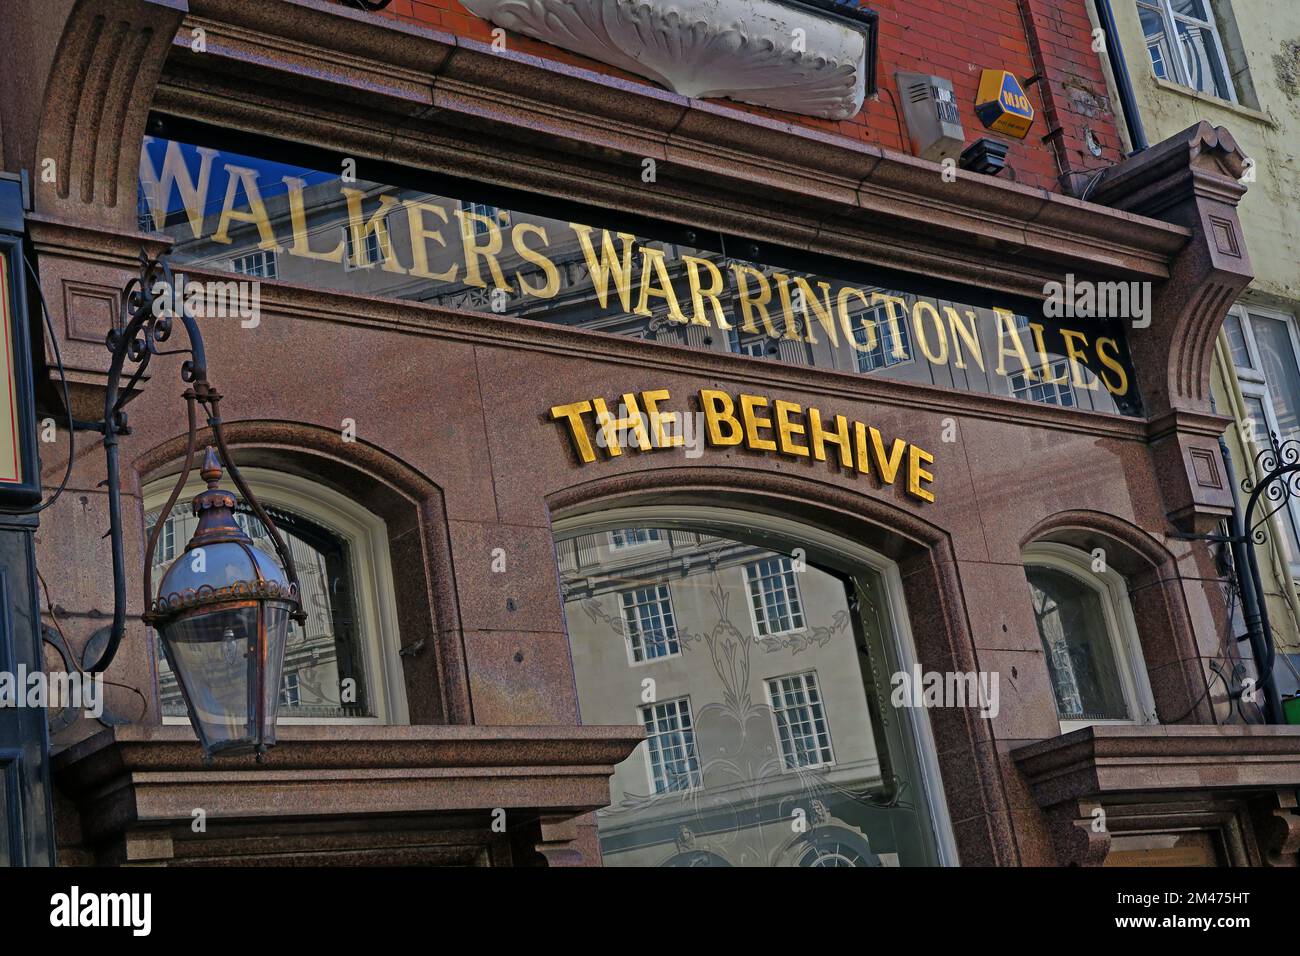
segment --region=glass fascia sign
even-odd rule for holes
[[[1062,319],[1045,316],[1043,303],[791,250],[760,250],[747,240],[610,214],[430,175],[357,159],[342,161],[328,173],[319,152],[258,142],[258,156],[155,136],[145,137],[140,166],[139,226],[174,238],[173,263],[346,292],[390,297],[633,336],[646,340],[1130,416],[1142,414],[1123,323],[1115,318]],[[294,155],[312,157],[308,166],[285,161]]]

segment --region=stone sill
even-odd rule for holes
[[[1201,91],[1152,75],[1150,78],[1158,90],[1165,91],[1196,101],[1210,108],[1237,115],[1273,129],[1279,129],[1278,123],[1267,113],[1205,93]]]
[[[1179,791],[1258,791],[1300,787],[1300,726],[1252,725],[1181,725],[1159,726],[1104,725],[1088,727],[1016,749],[1011,755],[1025,776],[1039,806],[1048,807],[1069,801],[1115,794],[1144,794]]]

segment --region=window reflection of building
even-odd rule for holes
[[[622,592],[621,608],[633,662],[638,663],[676,654],[680,652],[672,607],[669,587],[665,585],[653,585]]]
[[[884,308],[878,308],[860,315],[853,328],[855,341],[860,348],[856,353],[857,370],[864,373],[912,362],[912,351],[910,334],[905,322],[891,323],[886,319]]]
[[[1072,407],[1076,405],[1075,392],[1070,382],[1071,370],[1064,360],[1051,365],[1049,370],[1050,380],[1036,381],[1028,378],[1024,373],[1014,373],[1008,377],[1012,396],[1065,407]]]
[[[799,630],[804,627],[804,617],[793,562],[785,556],[777,556],[745,564],[745,573],[750,601],[750,608],[756,635],[762,637]]]
[[[1129,723],[1154,721],[1154,707],[1124,578],[1091,556],[1062,545],[1037,544],[1026,552],[1025,574],[1063,729],[1094,723]]]
[[[695,789],[701,784],[689,698],[680,699],[646,705],[640,711],[647,738],[646,744],[651,784],[654,794]]]
[[[919,814],[920,788],[908,761],[881,742],[880,701],[871,698],[868,648],[886,639],[879,580],[868,575],[863,593],[852,597],[844,579],[789,555],[702,530],[659,527],[654,540],[632,549],[613,546],[609,532],[579,533],[556,541],[582,721],[594,724],[635,722],[645,728],[648,741],[614,771],[610,805],[596,814],[606,865],[894,865],[933,862],[934,849]],[[677,653],[638,662],[623,605],[628,593],[657,593],[670,593]],[[859,601],[863,610],[857,625],[850,601]]]
[[[255,278],[278,279],[278,262],[276,252],[269,250],[263,250],[235,257],[231,261],[231,268],[235,272]]]
[[[633,528],[631,529],[617,529],[610,532],[610,545],[612,550],[620,550],[651,543],[660,540],[660,533],[658,529],[649,529]]]
[[[298,570],[304,609],[308,616],[304,627],[291,627],[280,685],[281,718],[288,722],[406,722],[406,704],[396,652],[397,638],[383,523],[339,495],[290,476],[246,468],[247,477],[284,538]],[[155,583],[176,555],[176,542],[188,541],[197,523],[188,504],[178,504],[166,519],[158,511],[171,487],[170,479],[146,488],[146,535],[158,520],[164,520],[153,565]],[[164,719],[181,722],[186,714],[183,696],[160,648],[157,655],[159,691]],[[234,518],[256,546],[274,555],[274,547],[261,521],[240,501]],[[193,495],[184,492],[178,501],[185,502]]]
[[[829,730],[822,705],[815,671],[766,681],[768,701],[774,716],[784,769],[789,770],[814,768],[831,764],[833,760]]]

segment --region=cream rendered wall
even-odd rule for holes
[[[1158,78],[1154,73],[1134,0],[1111,0],[1128,69],[1149,143],[1157,143],[1203,120],[1228,129],[1255,167],[1239,212],[1255,278],[1240,301],[1300,315],[1300,1],[1294,0],[1213,0],[1219,13],[1220,36],[1230,59],[1245,64],[1245,77],[1234,77],[1239,103],[1234,104]],[[1281,541],[1281,528],[1273,529],[1270,543],[1257,549],[1272,626],[1282,652],[1300,653],[1300,599],[1286,561],[1280,559],[1273,543]],[[1221,333],[1213,370],[1213,395],[1217,410],[1242,422],[1244,412],[1226,341]],[[1226,436],[1239,482],[1250,474],[1258,446],[1243,441],[1240,427]],[[1122,111],[1112,83],[1110,92],[1117,115]],[[1095,25],[1096,15],[1092,0],[1084,0]]]

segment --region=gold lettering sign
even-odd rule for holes
[[[908,496],[930,503],[936,499],[929,486],[935,478],[929,468],[935,461],[934,455],[901,438],[886,439],[879,429],[838,414],[827,418],[816,407],[744,392],[733,394],[719,389],[701,388],[696,396],[700,422],[694,428],[687,426],[688,416],[660,408],[671,399],[667,388],[624,393],[615,414],[602,396],[554,406],[548,411],[552,421],[565,428],[582,465],[600,459],[684,447],[689,436],[715,448],[743,447],[752,451],[835,463],[842,471],[872,476],[882,485],[900,484]]]
[[[1071,320],[1070,327],[1045,313],[1040,303],[895,276],[887,286],[872,282],[869,268],[818,260],[837,275],[818,275],[758,261],[757,247],[730,250],[721,236],[701,237],[675,226],[677,238],[659,238],[368,181],[351,176],[146,136],[140,164],[140,191],[150,224],[175,239],[173,262],[320,287],[417,300],[424,303],[625,334],[669,345],[680,345],[1094,410],[1140,414],[1122,321]]]

